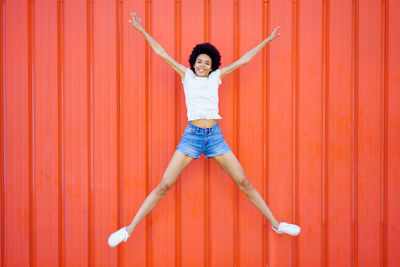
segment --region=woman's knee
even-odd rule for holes
[[[237,181],[237,184],[240,190],[244,192],[245,194],[250,191],[253,190],[253,186],[249,179],[245,176],[241,176]]]
[[[168,193],[172,186],[172,184],[166,183],[162,181],[157,185],[156,189],[155,189],[157,194],[160,195],[164,196],[165,195]]]

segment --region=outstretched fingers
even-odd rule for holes
[[[272,33],[275,34],[277,30],[281,29],[280,28],[279,24],[273,31]],[[278,33],[278,35],[279,35],[279,34]]]
[[[277,37],[280,36],[280,33],[276,33],[280,28],[280,26],[277,26],[272,32],[269,37],[270,40],[272,40]]]
[[[132,18],[129,22],[134,28],[139,29],[141,26],[141,19],[137,16],[136,12],[131,12],[130,14]]]

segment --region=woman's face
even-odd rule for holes
[[[208,77],[209,73],[211,72],[212,62],[211,58],[206,54],[200,54],[196,59],[194,67],[195,71],[197,76],[202,77]]]

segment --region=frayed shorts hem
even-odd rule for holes
[[[197,159],[199,158],[201,154],[197,156],[196,156],[192,153],[184,151],[183,150],[183,149],[178,146],[177,145],[176,150],[177,150],[182,153],[193,158],[193,159]],[[206,155],[205,153],[205,156],[208,160],[208,158],[212,158],[217,156],[225,154],[231,151],[231,150],[229,147],[227,150],[222,152],[216,153],[210,155]]]

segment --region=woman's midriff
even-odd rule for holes
[[[205,128],[209,128],[217,124],[217,120],[213,119],[196,119],[198,120],[194,120],[190,121],[190,123],[198,127]]]

